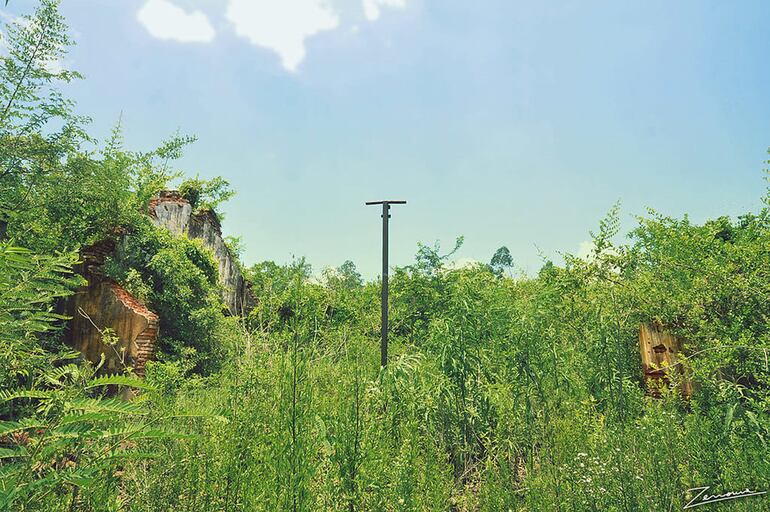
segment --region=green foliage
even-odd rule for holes
[[[56,301],[67,297],[77,285],[82,284],[83,279],[71,274],[71,267],[76,259],[74,254],[70,253],[52,256],[38,256],[25,249],[15,247],[6,242],[0,242],[0,389],[7,389],[29,384],[36,374],[50,366],[52,354],[42,346],[39,340],[40,335],[55,334],[64,317],[55,312]],[[0,405],[0,415],[5,411]]]
[[[57,62],[62,58],[71,42],[67,34],[67,28],[54,0],[44,0],[32,16],[27,16],[5,26],[7,53],[0,58],[0,236],[4,233],[7,223],[19,212],[28,211],[38,204],[38,199],[30,192],[41,183],[55,181],[53,174],[58,166],[58,161],[78,146],[85,136],[80,126],[84,120],[72,113],[72,102],[63,98],[54,85],[78,78],[78,73],[58,69]]]
[[[32,389],[0,390],[0,402],[7,404],[25,403],[29,414],[17,414],[18,420],[0,422],[0,432],[6,448],[1,448],[0,510],[52,510],[66,504],[71,509],[119,510],[124,500],[119,496],[119,472],[127,460],[151,458],[155,455],[140,452],[136,447],[148,439],[170,438],[174,435],[153,425],[158,420],[148,417],[148,410],[140,401],[128,402],[121,399],[105,398],[102,391],[107,386],[149,387],[144,383],[125,376],[117,376],[94,378],[94,369],[70,363],[47,369],[38,375]]]
[[[290,318],[295,315],[296,301],[292,301],[292,295],[299,288],[303,290],[314,290],[313,296],[317,298],[320,288],[310,285],[309,280],[312,274],[312,269],[303,256],[282,267],[271,260],[256,264],[246,269],[244,275],[252,284],[252,292],[260,299],[256,307],[249,315],[249,321],[253,329],[268,333],[286,327]]]
[[[167,166],[192,139],[176,136],[149,153],[134,153],[123,150],[119,125],[102,151],[85,150],[85,144],[93,142],[81,128],[87,119],[74,115],[72,102],[63,97],[56,86],[80,76],[59,67],[70,41],[56,1],[43,0],[34,15],[6,27],[7,53],[1,57],[0,74],[0,510],[123,510],[126,501],[120,492],[121,476],[127,461],[155,456],[137,451],[138,443],[169,438],[164,429],[150,428],[163,418],[153,417],[143,398],[128,402],[113,396],[131,388],[152,391],[147,383],[125,375],[96,375],[102,364],[93,369],[59,340],[66,318],[59,313],[76,287],[86,282],[72,273],[79,247],[116,235],[116,229],[146,229],[145,209],[147,202],[177,174]],[[125,282],[141,298],[153,299],[167,306],[168,333],[196,341],[204,356],[215,364],[222,359],[208,348],[222,346],[214,342],[222,315],[216,280],[217,271],[208,252],[194,242],[157,241],[152,261],[143,262],[148,276],[126,266]],[[106,344],[117,342],[114,330],[103,330]],[[144,278],[153,279],[167,290],[151,289]]]
[[[432,276],[438,273],[449,260],[461,247],[464,241],[464,237],[460,236],[456,240],[454,248],[450,252],[443,255],[440,254],[440,244],[437,240],[432,247],[418,242],[418,251],[415,258],[417,262],[412,266],[406,268],[414,273]]]
[[[217,212],[221,219],[221,212],[218,211],[218,206],[222,203],[230,199],[235,193],[230,187],[230,183],[220,176],[218,176],[208,180],[200,178],[197,174],[194,178],[187,178],[180,184],[179,189],[182,196],[189,201],[192,207],[197,210],[212,210]]]
[[[171,169],[170,163],[182,157],[183,150],[186,146],[195,142],[196,137],[176,134],[163,141],[157,148],[148,152],[131,152],[123,149],[120,133],[120,126],[117,126],[113,138],[107,147],[106,156],[113,155],[116,162],[124,168],[131,177],[131,189],[135,197],[134,202],[137,208],[144,212],[145,207],[152,198],[157,196],[158,192],[167,188],[170,181],[181,176],[181,172]]]
[[[82,128],[88,119],[73,114],[73,103],[62,95],[56,86],[81,77],[75,72],[61,69],[61,62],[72,42],[55,0],[43,0],[34,14],[6,26],[8,53],[0,58],[0,213],[0,236],[10,236],[17,244],[39,252],[51,253],[57,250],[73,250],[110,236],[116,228],[136,224],[150,198],[179,174],[168,169],[169,161],[181,157],[181,149],[195,139],[176,136],[163,143],[158,149],[145,153],[130,152],[123,149],[119,123],[102,151],[85,150],[86,143],[94,142]]]
[[[323,270],[323,277],[327,287],[334,288],[341,288],[347,290],[353,290],[359,288],[363,285],[363,280],[355,265],[352,261],[348,260],[335,269],[328,268]]]
[[[177,495],[188,496],[188,508],[210,510],[270,510],[274,509],[421,510],[651,510],[683,507],[687,489],[710,482],[720,490],[768,487],[767,351],[766,320],[768,223],[766,210],[736,220],[720,219],[700,225],[656,215],[641,220],[628,245],[617,245],[620,211],[615,206],[593,234],[594,254],[585,260],[566,254],[564,266],[547,263],[536,278],[499,277],[484,266],[453,269],[437,247],[420,246],[416,263],[393,273],[391,365],[378,370],[378,285],[342,286],[329,271],[321,284],[312,280],[304,259],[282,267],[267,261],[248,270],[261,301],[251,318],[248,349],[211,382],[182,383],[167,415],[195,409],[222,411],[226,423],[190,423],[191,430],[210,442],[174,450],[172,457],[183,462],[172,480],[162,466],[149,465],[137,478],[145,509],[156,503],[171,504]],[[646,395],[639,364],[638,329],[641,321],[663,322],[686,340],[685,373],[695,380],[696,393],[685,402],[674,388],[662,387],[660,399]],[[737,510],[753,510],[759,501],[734,501]],[[209,464],[196,463],[192,453],[205,453]],[[709,284],[704,272],[720,283]]]
[[[513,265],[513,259],[508,248],[502,245],[494,254],[490,262],[489,267],[496,276],[501,277],[506,270],[510,269]]]
[[[105,265],[105,272],[145,301],[160,317],[160,330],[159,347],[162,358],[188,358],[194,363],[191,370],[205,373],[213,370],[222,362],[229,347],[217,339],[224,324],[224,308],[219,291],[217,266],[210,251],[204,247],[200,241],[181,236],[176,236],[146,221],[135,228]]]
[[[244,249],[244,245],[241,237],[226,236],[224,240],[228,249],[233,256],[239,263],[242,259]]]
[[[71,275],[71,266],[75,259],[73,253],[46,257],[0,242],[0,406],[0,434],[0,510],[49,510],[65,502],[70,507],[117,507],[119,502],[116,473],[125,457],[136,455],[135,443],[146,436],[166,435],[159,431],[150,431],[150,422],[136,418],[147,413],[142,405],[104,397],[105,386],[127,386],[149,389],[144,382],[123,375],[95,377],[92,367],[75,364],[79,354],[55,345],[48,351],[40,342],[40,337],[57,332],[63,318],[53,311],[55,301],[66,298],[83,279]]]

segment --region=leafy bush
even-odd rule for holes
[[[200,241],[182,236],[176,236],[145,221],[126,237],[116,252],[105,264],[105,271],[112,277],[145,298],[148,306],[160,316],[160,336],[158,346],[161,358],[192,358],[194,371],[207,373],[215,369],[224,359],[229,346],[217,337],[224,324],[224,309],[218,283],[218,270],[211,253]]]
[[[50,340],[47,347],[40,343],[40,336],[50,335],[60,329],[63,317],[53,312],[55,300],[66,298],[83,279],[71,274],[74,254],[45,257],[35,255],[29,251],[0,242],[0,383],[0,510],[51,510],[66,503],[68,507],[119,508],[118,474],[125,458],[137,456],[134,446],[139,439],[164,435],[161,431],[150,429],[151,421],[138,419],[147,414],[141,402],[128,403],[119,399],[103,397],[106,386],[147,387],[143,382],[123,376],[95,377],[96,369],[78,363],[80,354]]]
[[[18,415],[15,421],[0,421],[0,439],[4,440],[0,449],[0,474],[0,508],[4,510],[53,510],[66,505],[70,509],[119,510],[123,501],[118,493],[121,470],[126,461],[135,458],[143,459],[155,456],[137,450],[138,443],[144,440],[171,436],[168,432],[152,428],[154,420],[146,418],[146,409],[140,401],[128,402],[118,398],[105,398],[98,390],[108,386],[130,386],[136,388],[147,388],[142,381],[123,376],[95,377],[91,367],[71,363],[42,371],[32,389],[0,390],[0,399],[3,403],[32,401],[34,412],[27,415]],[[64,362],[79,357],[78,352],[64,355],[59,361]]]
[[[209,180],[203,179],[197,175],[193,178],[186,178],[179,186],[179,190],[182,196],[189,201],[192,207],[197,210],[205,210],[205,209],[217,211],[221,220],[222,214],[217,210],[220,204],[230,199],[235,193],[230,187],[229,182],[219,176],[213,178]]]

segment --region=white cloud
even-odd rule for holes
[[[595,243],[591,240],[587,241],[582,241],[579,246],[575,256],[582,259],[587,262],[591,263],[596,261],[598,256],[602,258],[617,256],[620,254],[614,247],[608,247],[604,249],[597,255]],[[620,270],[616,267],[614,267],[615,272]]]
[[[444,266],[448,270],[456,270],[470,268],[483,265],[481,261],[473,258],[463,257],[449,262]]]
[[[354,9],[356,4],[363,6],[364,17],[371,22],[377,20],[385,8],[405,8],[408,0],[227,0],[224,14],[236,34],[256,46],[270,50],[279,56],[282,66],[290,72],[295,72],[306,57],[308,39],[324,31],[332,31],[340,28],[342,19],[347,20],[346,26],[353,35],[362,29],[356,22],[360,21],[362,11]],[[186,11],[169,0],[146,0],[137,13],[137,19],[151,35],[159,39],[183,42],[211,42],[217,34],[207,16],[199,10]]]
[[[593,241],[589,240],[580,242],[576,255],[577,257],[586,260],[590,260],[594,256],[595,247]]]
[[[305,40],[320,32],[336,29],[340,23],[339,14],[324,0],[229,0],[226,13],[226,17],[233,25],[237,34],[249,40],[252,44],[272,50],[280,57],[284,68],[292,72],[296,71],[306,54]]]
[[[153,37],[164,40],[172,40],[183,43],[194,42],[201,42],[206,43],[212,41],[215,36],[215,31],[208,18],[203,12],[196,10],[189,13],[167,0],[147,0],[137,13],[137,19]]]
[[[364,15],[368,20],[373,21],[377,20],[381,14],[381,8],[385,7],[392,8],[400,8],[402,9],[406,7],[406,0],[363,0]]]

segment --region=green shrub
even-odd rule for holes
[[[218,282],[218,271],[211,252],[198,240],[172,234],[145,221],[126,236],[116,252],[105,264],[105,270],[109,275],[146,299],[148,307],[160,316],[159,358],[164,359],[190,358],[194,363],[192,367],[193,371],[207,373],[219,367],[230,347],[218,339],[219,330],[224,329],[225,315]]]

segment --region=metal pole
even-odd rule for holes
[[[386,367],[388,358],[388,276],[389,272],[388,251],[388,220],[390,217],[389,209],[391,204],[406,204],[406,201],[375,201],[364,203],[367,205],[382,204],[382,278],[381,301],[381,366]]]
[[[382,239],[382,279],[381,302],[381,367],[387,366],[388,352],[388,274],[389,270],[388,259],[388,220],[390,216],[389,212],[390,206],[387,202],[383,202],[382,207],[383,230]]]

